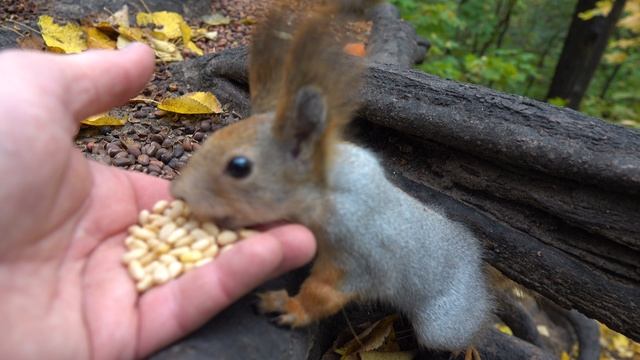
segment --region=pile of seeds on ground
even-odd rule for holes
[[[170,202],[163,199],[154,205],[151,211],[145,209],[139,213],[139,225],[134,225],[129,228],[129,236],[124,240],[128,250],[121,259],[127,267],[130,275],[136,283],[136,287],[139,292],[143,292],[154,286],[161,285],[193,269],[204,265],[210,262],[219,254],[231,248],[235,242],[255,234],[256,231],[246,229],[235,231],[221,229],[211,222],[200,222],[190,217],[190,211],[188,207],[183,201],[177,200]]]

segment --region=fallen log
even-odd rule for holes
[[[382,64],[371,64],[368,68],[356,130],[357,138],[380,154],[391,178],[404,189],[427,203],[435,203],[451,216],[470,226],[484,242],[488,261],[512,279],[568,308],[575,308],[636,340],[640,338],[640,224],[637,220],[640,216],[640,134],[579,113],[518,96],[504,94],[482,87],[445,80],[419,72]],[[246,85],[246,52],[241,48],[199,59],[200,64],[184,64],[183,68],[191,87],[207,89],[217,79],[222,78],[240,87]],[[241,112],[248,115],[248,105]]]

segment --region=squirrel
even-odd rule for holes
[[[381,301],[396,306],[411,319],[419,344],[430,349],[456,351],[467,350],[467,358],[480,357],[472,346],[492,318],[493,302],[483,273],[480,242],[462,225],[419,202],[389,182],[381,165],[373,152],[342,139],[343,130],[357,109],[357,97],[363,67],[357,58],[347,55],[335,38],[341,28],[340,16],[325,16],[326,12],[299,15],[280,8],[269,11],[256,27],[249,52],[249,83],[252,108],[251,116],[214,132],[193,156],[170,187],[173,196],[185,200],[196,216],[213,220],[225,227],[237,228],[283,220],[304,224],[315,234],[318,250],[310,275],[303,283],[298,294],[291,297],[284,289],[259,294],[258,308],[265,313],[278,313],[277,322],[282,326],[301,327],[336,313],[352,300]]]

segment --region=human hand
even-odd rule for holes
[[[139,296],[120,259],[125,250],[123,242],[128,226],[137,219],[138,212],[163,198],[169,198],[168,183],[161,179],[104,166],[86,159],[72,144],[71,139],[77,131],[79,120],[121,104],[140,90],[152,75],[154,59],[149,48],[137,44],[120,51],[96,51],[79,55],[63,56],[17,51],[0,52],[0,70],[4,84],[0,90],[0,228],[3,234],[0,240],[0,286],[3,290],[0,312],[6,330],[0,340],[0,358],[129,358],[145,356],[193,330],[241,296],[268,278],[304,264],[314,255],[315,244],[309,231],[297,225],[282,226],[245,240],[212,262],[173,281]]]

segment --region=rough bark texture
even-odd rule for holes
[[[626,0],[615,0],[610,13],[606,17],[598,16],[586,21],[579,18],[578,14],[596,8],[597,0],[579,0],[574,11],[573,17],[554,76],[547,98],[562,98],[568,100],[568,106],[574,109],[578,109],[582,99],[597,68],[615,26],[622,13]]]
[[[569,308],[574,308],[635,339],[640,337],[640,281],[640,224],[637,220],[640,215],[640,134],[567,109],[563,109],[522,97],[503,94],[481,87],[444,80],[422,73],[386,65],[371,65],[368,70],[359,117],[366,120],[359,123],[361,141],[380,154],[392,180],[421,200],[435,205],[473,229],[484,242],[487,260],[511,278]],[[211,57],[205,67],[187,72],[200,74],[193,84],[207,88],[206,79],[224,78],[239,86],[246,83],[246,54],[237,49]]]

